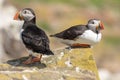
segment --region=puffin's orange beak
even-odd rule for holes
[[[14,17],[14,20],[18,20],[19,18],[19,14],[20,16],[19,12],[17,12]]]
[[[102,22],[100,22],[100,26],[101,30],[104,30],[104,27]]]

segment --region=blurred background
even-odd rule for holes
[[[100,19],[104,24],[105,29],[102,32],[103,36],[102,40],[98,45],[94,46],[93,51],[95,59],[97,63],[97,67],[98,67],[101,80],[120,80],[120,25],[120,0],[0,0],[0,61],[3,62],[9,59],[16,58],[27,55],[26,51],[21,43],[19,36],[19,32],[20,28],[19,26],[23,22],[13,21],[13,17],[17,10],[20,10],[27,7],[31,8],[35,11],[37,18],[37,25],[41,28],[45,30],[48,35],[56,33],[68,28],[71,26],[81,24],[86,24],[89,19],[94,18]],[[50,38],[51,42],[51,49],[55,50],[55,49],[63,47],[64,45],[58,42],[54,39]]]

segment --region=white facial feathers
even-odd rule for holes
[[[30,10],[25,10],[21,11],[20,17],[21,16],[23,16],[26,21],[30,21],[31,20],[35,17]]]
[[[88,22],[88,26],[94,27],[99,26],[100,22],[100,20],[92,20]]]

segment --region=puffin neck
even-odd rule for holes
[[[94,30],[89,27],[91,26],[86,25],[86,26],[88,30],[92,30],[94,32],[98,34],[100,31],[101,30],[95,30],[97,29]]]
[[[30,21],[24,21],[24,23],[22,29],[25,29],[26,28],[28,24],[33,23],[31,24],[36,24],[36,18],[35,18]]]
[[[31,23],[36,24],[36,18],[31,19],[33,20],[28,21],[24,21],[24,25],[26,23]]]
[[[90,29],[88,25],[86,25],[87,29]]]

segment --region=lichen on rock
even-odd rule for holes
[[[54,51],[55,55],[53,56],[43,57],[43,58],[41,62],[43,63],[36,63],[29,65],[23,65],[22,62],[23,61],[27,59],[27,57],[23,57],[19,59],[11,60],[10,60],[6,63],[4,63],[0,64],[0,76],[3,76],[0,80],[99,80],[98,74],[95,61],[92,54],[93,54],[92,50],[90,49],[70,49],[72,50],[66,49],[62,49],[60,50]]]

